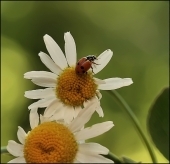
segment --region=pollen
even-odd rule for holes
[[[82,106],[85,101],[90,99],[95,96],[97,87],[97,84],[95,84],[93,77],[91,72],[87,72],[87,75],[86,73],[81,75],[76,74],[75,69],[74,67],[67,67],[60,75],[57,80],[56,95],[63,103],[68,105],[75,106]]]
[[[46,122],[41,124],[32,130],[27,136],[24,148],[24,156],[27,164],[28,163],[71,163],[74,161],[76,154],[78,150],[78,146],[73,134],[65,125],[59,123],[53,122]]]

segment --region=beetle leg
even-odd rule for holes
[[[99,65],[101,65],[94,62],[92,62],[94,64]]]
[[[92,73],[95,74],[93,71],[93,67],[91,65]]]

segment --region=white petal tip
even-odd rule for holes
[[[32,108],[31,104],[29,107],[28,105],[28,109],[31,110],[31,106]]]
[[[26,92],[27,92],[27,90],[24,94],[24,97],[29,98]]]
[[[131,78],[130,81],[131,79],[131,84],[133,84],[133,80]]]
[[[38,56],[41,56],[43,52],[41,50],[38,54]]]
[[[113,126],[114,127],[113,121],[111,125],[110,126],[110,130]]]
[[[50,36],[47,34],[46,33],[43,37],[45,44],[47,40],[48,42],[49,38],[51,40],[52,39],[51,36]]]
[[[46,33],[43,37],[43,38],[48,37],[50,36],[47,34]]]
[[[28,79],[27,72],[24,74],[24,78]]]
[[[133,84],[133,80],[130,78],[125,78],[126,80],[126,84],[129,85]]]
[[[64,35],[69,34],[70,34],[70,31],[64,33],[66,34]]]
[[[112,121],[107,121],[108,126],[109,126],[111,129],[114,125]]]
[[[113,55],[113,51],[109,49],[105,50],[107,51]]]

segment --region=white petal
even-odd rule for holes
[[[8,163],[16,163],[14,164],[19,163],[26,163],[25,158],[23,157],[18,157],[14,159],[9,161]]]
[[[63,107],[63,109],[55,111],[55,112],[51,118],[51,120],[56,120],[56,121],[60,120],[64,118],[64,114],[65,110]]]
[[[75,110],[74,115],[74,117],[75,119],[81,110],[82,109],[81,106],[76,106],[74,110]]]
[[[12,154],[12,155],[17,157],[18,156],[23,156],[23,145],[19,144],[12,140],[9,140],[8,142],[7,149],[10,154]]]
[[[97,143],[84,143],[79,145],[79,150],[81,153],[90,154],[105,154],[105,155],[109,153],[109,150],[105,147]]]
[[[24,78],[28,79],[41,78],[48,78],[56,80],[58,76],[55,74],[51,72],[43,71],[29,71],[31,72],[27,72],[24,74]]]
[[[37,110],[39,109],[35,108],[30,110],[30,116],[29,114],[30,120],[30,125],[31,129],[33,129],[38,126],[39,122],[39,116]]]
[[[39,55],[42,62],[44,63],[46,67],[57,75],[59,75],[62,71],[62,70],[59,66],[55,64],[51,58],[46,54],[42,52],[41,52],[37,55]]]
[[[91,102],[95,102],[100,104],[97,106],[96,107],[96,111],[99,115],[99,117],[103,117],[104,115],[102,107],[101,109],[99,98],[98,100],[97,96],[93,97],[90,101],[86,101],[84,104],[85,107],[90,105]]]
[[[50,97],[46,97],[48,98],[41,99],[36,102],[32,103],[29,107],[28,105],[28,109],[37,108],[42,108],[47,107],[50,103],[56,99],[56,97],[52,96]]]
[[[95,62],[100,65],[95,65],[95,67],[93,67],[93,70],[95,74],[96,74],[102,70],[108,63],[112,57],[113,56],[113,52],[109,49],[105,51],[97,57],[97,60]]]
[[[58,110],[62,110],[63,109],[63,105],[59,99],[56,99],[45,109],[44,113],[44,117],[50,117]]]
[[[117,89],[122,87],[131,85],[133,82],[131,78],[111,78],[103,80],[107,83],[105,84],[100,84],[98,85],[98,89],[103,90],[112,90]]]
[[[31,80],[34,84],[44,87],[56,87],[56,80],[55,80],[51,78],[35,78]]]
[[[97,78],[92,77],[94,78],[92,79],[94,79],[96,84],[98,85],[101,84],[105,84],[105,81]]]
[[[81,140],[77,141],[78,144],[82,144],[85,143],[85,140]]]
[[[18,139],[23,145],[25,143],[25,139],[27,135],[25,131],[24,131],[22,127],[18,126],[17,137],[18,135]]]
[[[99,117],[104,117],[103,108],[102,110],[101,106],[98,106],[96,109],[96,111],[99,115]]]
[[[102,107],[101,109],[99,98],[98,100],[97,96],[94,96],[93,98],[88,101],[84,102],[84,107],[89,107],[87,106],[91,105],[92,101],[93,102],[98,104],[95,109],[96,109],[96,111],[99,115],[99,117],[103,117],[104,115]]]
[[[78,144],[82,144],[85,143],[85,140],[81,140],[77,141]],[[81,128],[84,129],[84,128],[85,127]]]
[[[95,95],[94,97],[89,100],[85,101],[84,104],[83,104],[85,108],[91,106],[92,103],[100,103],[99,99],[98,98],[97,99]]]
[[[55,96],[55,88],[47,88],[43,89],[40,89],[28,91],[26,91],[24,96],[31,99],[40,99],[52,96]]]
[[[102,95],[99,90],[96,90],[96,93],[99,100],[101,100],[102,96]]]
[[[44,117],[44,116],[40,114],[40,123],[42,124],[44,122],[50,122],[55,120],[50,117]]]
[[[75,65],[77,60],[76,45],[74,39],[70,33],[71,32],[67,32],[64,34],[65,44],[65,50],[67,61],[69,65],[69,66],[73,66]]]
[[[82,153],[78,151],[77,156],[76,154],[76,159],[82,163],[115,163],[113,161],[109,159],[104,157],[101,155],[86,154]]]
[[[86,123],[89,121],[96,108],[99,104],[97,103],[92,102],[94,103],[89,103],[88,106],[87,106],[81,110],[76,118],[70,123],[69,128],[73,133],[81,129],[84,125]]]
[[[56,64],[62,69],[66,68],[67,67],[68,67],[66,59],[62,51],[58,45],[53,39],[53,38],[46,34],[44,37],[44,41],[47,49],[51,57]]]
[[[74,162],[72,163],[80,163],[80,161],[79,161],[75,158]]]
[[[64,118],[65,122],[69,124],[73,119],[74,115],[75,112],[73,107],[71,106],[66,106],[62,107],[65,108],[64,112],[65,110],[64,114]]]
[[[77,140],[84,140],[92,138],[100,135],[106,132],[112,128],[114,126],[112,121],[106,121],[108,122],[99,123],[92,126],[84,129],[76,133],[75,136]]]

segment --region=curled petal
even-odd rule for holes
[[[99,117],[104,117],[103,108],[102,110],[101,106],[98,106],[96,109],[96,111],[99,115]]]
[[[102,95],[99,90],[96,90],[96,94],[99,100],[101,100],[102,96]]]

